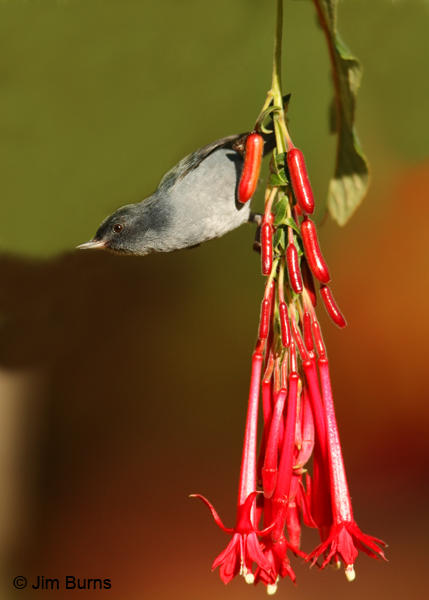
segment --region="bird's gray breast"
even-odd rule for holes
[[[164,248],[153,248],[157,251],[166,251],[189,247],[223,235],[237,227],[248,220],[250,209],[250,202],[244,205],[237,202],[237,189],[243,164],[243,160],[238,153],[230,149],[221,148],[208,156],[194,169],[164,192],[161,185],[155,194],[167,217],[168,226],[164,229],[162,241]]]

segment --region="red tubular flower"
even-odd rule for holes
[[[297,496],[303,518],[304,524],[309,527],[314,528],[318,528],[313,518],[311,508],[311,502],[312,482],[311,477],[308,472],[305,474],[306,486],[307,490],[305,489],[301,478]]]
[[[263,340],[267,338],[269,332],[270,318],[271,300],[266,298],[262,301],[260,317],[259,335],[259,339]]]
[[[279,312],[281,332],[281,339],[283,347],[289,347],[290,345],[291,337],[289,321],[287,306],[284,301],[279,303]]]
[[[277,396],[271,423],[266,449],[264,466],[262,470],[262,475],[264,494],[266,498],[271,498],[274,491],[277,475],[277,460],[279,445],[280,428],[283,417],[283,411],[287,393],[286,388],[281,388]]]
[[[255,352],[252,358],[252,370],[245,435],[241,467],[239,489],[238,506],[243,505],[250,494],[256,490],[256,463],[257,441],[257,430],[258,412],[259,392],[263,358],[261,353]]]
[[[316,318],[314,316],[312,323],[313,336],[316,344],[317,353],[319,357],[326,357],[326,349],[324,344],[320,326]]]
[[[275,526],[272,532],[272,538],[274,542],[280,541],[283,530],[290,490],[292,476],[295,435],[296,413],[298,390],[298,383],[299,377],[296,372],[291,372],[289,378],[288,404],[284,437],[281,452],[276,486],[273,498],[274,509],[273,514],[275,521]]]
[[[248,202],[252,197],[256,190],[262,161],[264,142],[262,136],[257,133],[252,133],[246,138],[244,164],[238,188],[238,200],[242,203]]]
[[[258,457],[257,470],[258,486],[262,486],[262,470],[265,458],[265,453],[271,421],[273,408],[272,379],[272,375],[274,367],[274,357],[272,351],[270,351],[268,357],[266,369],[262,381],[262,402],[264,425],[263,434]]]
[[[315,440],[314,421],[307,388],[305,385],[302,391],[302,426],[300,444],[299,450],[294,463],[294,472],[299,472],[309,460],[313,451]]]
[[[312,333],[311,320],[310,312],[306,309],[304,312],[304,319],[303,324],[305,345],[308,351],[312,351],[314,348]]]
[[[319,280],[322,283],[327,284],[330,280],[329,270],[321,252],[318,240],[315,224],[311,220],[305,217],[301,225],[301,233],[306,257],[311,271],[315,278]]]
[[[301,528],[301,513],[299,501],[299,488],[301,479],[301,475],[294,474],[291,480],[289,495],[289,499],[286,516],[286,527],[289,540],[290,546],[294,548],[299,548],[300,544]]]
[[[275,280],[270,280],[266,286],[264,296],[261,306],[259,327],[258,334],[258,338],[255,350],[257,352],[262,352],[268,337],[268,348],[270,345],[270,339],[272,339],[273,331],[271,324],[274,309],[275,299]]]
[[[347,323],[338,306],[335,301],[332,293],[329,287],[325,285],[321,285],[320,290],[320,295],[327,311],[331,319],[338,327],[343,328],[347,325]]]
[[[289,242],[286,252],[287,267],[290,285],[294,292],[297,294],[301,293],[303,289],[303,285],[300,271],[299,262],[298,252],[293,242]]]
[[[332,512],[329,487],[328,452],[325,418],[322,400],[319,388],[314,353],[309,351],[309,359],[303,363],[303,365],[316,431],[316,436],[314,449],[313,472],[313,482],[311,496],[312,514],[315,522],[319,528],[322,541],[325,537],[323,528],[330,527],[332,523]]]
[[[273,260],[273,253],[272,230],[272,225],[268,222],[264,221],[261,227],[261,245],[262,267],[262,275],[269,275],[271,272]]]
[[[355,577],[353,565],[360,549],[374,559],[378,555],[385,560],[385,556],[379,545],[385,546],[385,543],[375,537],[366,535],[361,532],[354,520],[352,508],[345,472],[335,415],[329,373],[329,367],[327,358],[320,358],[318,362],[321,382],[327,429],[327,437],[329,454],[330,479],[333,516],[333,525],[330,531],[328,538],[309,555],[308,559],[312,559],[314,563],[325,550],[327,554],[321,568],[326,566],[334,555],[338,555],[344,563],[348,580],[352,581]]]
[[[307,215],[313,213],[315,208],[314,198],[310,182],[308,176],[303,154],[298,148],[291,148],[287,154],[287,160],[292,186],[297,203],[303,213]]]
[[[296,579],[295,575],[290,565],[290,562],[287,556],[287,552],[288,544],[284,535],[275,544],[269,536],[264,537],[261,545],[261,549],[271,568],[270,572],[258,566],[255,572],[255,584],[260,581],[266,585],[268,594],[272,595],[276,592],[277,588],[278,579],[288,576],[295,583]]]
[[[274,358],[272,353],[270,353],[267,366],[264,375],[262,382],[262,397],[263,413],[265,428],[269,428],[270,427],[272,411],[272,400],[271,379],[274,367]]]
[[[244,504],[238,506],[237,515],[237,522],[235,528],[226,528],[222,522],[216,511],[209,501],[202,496],[197,494],[190,496],[200,498],[210,509],[217,525],[227,533],[233,535],[232,539],[226,548],[215,560],[212,566],[212,571],[220,565],[220,576],[226,585],[238,574],[244,576],[247,583],[254,583],[254,577],[252,570],[252,563],[254,562],[262,569],[269,573],[271,572],[271,565],[263,553],[258,540],[257,535],[266,535],[274,526],[274,524],[262,531],[257,531],[252,522],[252,516],[254,500],[258,492],[255,491],[248,495]]]
[[[220,565],[220,576],[226,584],[239,573],[245,577],[246,582],[253,583],[252,562],[256,562],[259,567],[270,573],[271,567],[261,550],[257,535],[265,535],[274,528],[275,522],[263,531],[258,531],[255,526],[255,512],[254,501],[257,494],[256,489],[256,467],[257,431],[259,392],[263,358],[261,352],[254,352],[252,360],[252,370],[245,435],[240,476],[236,526],[232,529],[225,528],[222,523],[213,506],[203,497],[199,495],[193,495],[202,499],[210,509],[217,524],[226,532],[234,536],[225,550],[217,557],[213,564],[212,569]]]

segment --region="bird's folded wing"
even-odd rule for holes
[[[184,178],[190,172],[199,166],[201,162],[217,149],[225,147],[232,147],[233,143],[241,137],[241,133],[237,135],[233,135],[222,138],[192,153],[184,158],[163,177],[159,185],[158,190],[165,191],[173,186],[177,182]]]

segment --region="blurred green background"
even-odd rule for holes
[[[270,86],[275,0],[66,0],[0,1],[0,281],[0,408],[3,418],[0,452],[0,554],[3,567],[2,598],[44,598],[30,589],[13,592],[14,576],[111,578],[111,591],[57,591],[54,598],[109,597],[117,600],[263,597],[265,591],[234,580],[226,589],[209,567],[227,541],[204,508],[186,497],[190,492],[207,495],[228,525],[233,523],[250,366],[263,284],[258,255],[252,252],[253,229],[247,226],[192,251],[139,258],[119,257],[100,252],[74,252],[74,246],[91,238],[102,220],[116,208],[152,194],[164,173],[186,154],[224,135],[251,130]],[[342,573],[316,571],[294,559],[299,587],[283,582],[278,592],[298,599],[425,598],[424,543],[428,536],[427,485],[420,473],[427,468],[429,411],[426,378],[428,323],[424,313],[429,289],[428,276],[429,98],[429,1],[345,0],[339,3],[338,27],[345,42],[364,64],[364,75],[357,105],[357,130],[372,167],[372,185],[367,198],[345,229],[327,220],[319,237],[332,274],[332,288],[350,326],[339,332],[319,310],[331,360],[338,417],[357,521],[364,531],[388,541],[388,565],[358,557],[356,582],[349,585]],[[283,87],[293,95],[288,114],[294,143],[304,151],[316,198],[324,198],[334,165],[335,139],[328,133],[328,110],[332,95],[327,49],[311,1],[285,0]],[[303,548],[310,551],[317,540],[310,531]]]

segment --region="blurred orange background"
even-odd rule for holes
[[[187,153],[221,136],[251,129],[270,83],[274,2],[238,1],[196,2],[78,1],[1,2],[0,141],[2,164],[0,334],[0,522],[1,598],[111,598],[115,600],[160,599],[240,599],[265,596],[265,588],[247,586],[240,578],[225,587],[209,566],[228,541],[203,505],[187,496],[200,492],[212,501],[227,526],[233,526],[250,370],[263,285],[258,254],[251,252],[254,230],[247,226],[195,250],[140,258],[72,251],[75,245],[91,238],[101,220],[121,204],[138,201],[153,191],[163,173]],[[427,492],[429,404],[425,378],[429,326],[425,310],[428,294],[429,144],[427,62],[428,2],[347,1],[339,5],[339,29],[353,52],[362,60],[365,71],[358,102],[358,133],[372,165],[372,185],[367,198],[344,229],[327,220],[320,232],[320,241],[332,275],[332,289],[349,325],[341,331],[318,309],[331,363],[336,410],[356,519],[363,531],[387,541],[387,564],[359,556],[352,585],[341,572],[317,570],[292,558],[299,586],[283,581],[277,593],[298,599],[425,598],[425,544],[428,534]],[[334,160],[335,140],[328,133],[328,108],[331,97],[328,57],[311,2],[285,2],[284,92],[291,91],[290,126],[295,142],[305,153],[317,199],[324,199]],[[37,576],[111,579],[111,590],[14,590],[12,581],[19,574],[33,584]],[[318,541],[312,530],[303,537],[303,549],[310,551]]]

